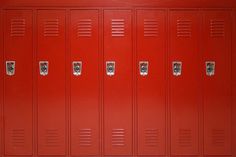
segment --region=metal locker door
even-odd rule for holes
[[[104,144],[105,155],[132,155],[132,91],[132,37],[131,10],[105,10],[104,13],[104,140],[105,146]]]
[[[0,38],[0,69],[4,69],[3,62],[4,58],[3,47],[3,35],[4,37],[3,32],[4,32],[3,29],[3,13],[1,12],[3,12],[0,8],[0,35],[1,33]],[[0,121],[0,126],[2,129],[3,123],[2,119],[2,115],[3,99],[3,86],[4,74],[4,70],[0,70],[0,118],[1,116]],[[1,128],[0,131],[0,157],[2,154],[2,130]]]
[[[233,94],[232,115],[233,121],[232,125],[233,129],[232,133],[233,138],[232,147],[233,152],[232,152],[233,154],[231,155],[236,156],[236,44],[233,44],[233,49],[232,53],[233,51],[232,58],[233,56],[232,63],[232,73],[233,77],[232,82]],[[231,43],[236,43],[236,10],[234,10],[233,15],[233,42]]]
[[[37,84],[38,92],[37,90],[38,114],[38,155],[65,155],[65,119],[66,121],[65,113],[66,109],[65,102],[65,10],[39,10],[37,13],[37,35],[38,39],[37,46],[37,59],[38,63],[37,68]]]
[[[198,45],[199,35],[200,17],[198,11],[180,11],[174,10],[170,12],[170,58],[169,67],[170,89],[170,100],[171,122],[171,155],[199,155],[199,150],[198,146],[199,144],[199,109],[201,102],[201,63],[201,54],[199,50],[199,43]]]
[[[138,155],[165,155],[166,151],[166,111],[166,46],[166,42],[167,38],[166,33],[166,12],[161,10],[138,10],[137,13],[137,63],[136,67],[137,71],[137,89],[138,121]]]
[[[32,46],[32,10],[6,10],[4,16],[4,62],[5,66],[4,83],[4,139],[5,155],[32,155],[32,91],[32,70],[32,59],[33,55]]]
[[[231,89],[231,23],[231,11],[205,11],[203,17],[203,44],[204,63],[202,63],[202,72],[204,75],[204,155],[231,155]],[[214,63],[212,68],[210,63]]]
[[[80,155],[94,155],[99,156],[99,142],[100,138],[99,133],[99,125],[100,121],[99,114],[99,102],[100,98],[99,89],[100,91],[99,85],[100,81],[99,80],[99,43],[98,10],[72,10],[71,13],[70,36],[71,52],[71,119],[71,152],[73,156]]]

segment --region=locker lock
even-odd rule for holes
[[[145,76],[148,75],[148,63],[149,65],[148,61],[140,61],[139,64],[139,68],[140,74],[141,76]]]
[[[73,73],[76,77],[77,76],[81,75],[82,71],[82,62],[80,61],[73,61],[72,65],[73,67]]]
[[[115,75],[115,62],[113,61],[107,61],[106,64],[106,73],[108,76],[112,76]]]
[[[40,75],[44,76],[48,75],[48,71],[49,65],[48,61],[40,61],[39,64]]]
[[[215,62],[213,61],[208,61],[205,63],[206,67],[206,75],[209,76],[213,76],[215,73]]]
[[[15,61],[6,61],[6,73],[8,76],[12,76],[15,75]]]
[[[182,72],[182,62],[178,61],[174,61],[172,64],[173,74],[175,76],[180,76]]]

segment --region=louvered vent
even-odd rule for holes
[[[125,130],[123,129],[113,129],[112,132],[112,145],[115,146],[124,146],[125,144]]]
[[[45,145],[48,147],[56,147],[60,145],[60,138],[59,133],[57,129],[47,129],[45,135]]]
[[[187,37],[187,38],[191,37],[192,33],[192,21],[188,20],[177,20],[177,37]]]
[[[223,20],[211,20],[210,23],[210,33],[211,37],[224,37],[225,35],[225,21]]]
[[[188,147],[192,146],[192,134],[191,130],[187,129],[180,129],[179,132],[179,140],[178,138],[179,146],[182,147]]]
[[[158,129],[146,129],[145,132],[145,144],[150,147],[157,147],[159,143],[159,133]]]
[[[223,130],[213,129],[212,132],[212,143],[214,146],[223,147],[225,144],[225,131]]]
[[[91,146],[92,144],[92,130],[88,128],[89,129],[80,129],[79,132],[79,140],[80,146],[86,147],[87,146]]]
[[[48,19],[44,21],[44,36],[47,37],[55,37],[59,36],[59,19]]]
[[[123,37],[125,34],[125,20],[123,19],[112,19],[111,22],[112,36],[113,37]]]
[[[13,129],[11,133],[11,142],[14,148],[15,147],[24,147],[25,143],[25,130],[23,129]]]
[[[144,36],[147,37],[154,37],[158,36],[158,21],[154,19],[144,19]]]
[[[92,33],[92,20],[90,19],[81,19],[77,24],[77,37],[91,37]]]
[[[24,19],[11,19],[11,24],[10,35],[13,37],[21,37],[25,36],[26,28],[26,20]]]

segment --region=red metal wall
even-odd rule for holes
[[[198,156],[216,156],[220,157],[231,156],[236,156],[236,71],[235,39],[236,35],[236,12],[231,9],[183,9],[173,8],[169,9],[130,7],[131,1],[125,8],[72,8],[68,7],[53,8],[47,7],[33,8],[5,7],[1,10],[0,23],[0,62],[0,68],[1,142],[0,156],[87,156]],[[215,61],[215,75],[207,77],[205,62]],[[15,61],[15,76],[6,75],[6,61]],[[39,61],[48,61],[48,75],[40,75]],[[173,62],[182,62],[182,68],[181,75],[177,76],[173,75]],[[73,75],[73,61],[81,62],[81,75]],[[107,64],[110,60],[115,63],[115,73],[111,76],[107,74]],[[148,63],[148,71],[146,75],[140,74],[141,62]],[[19,2],[7,1],[8,5],[14,4],[22,5],[23,1]],[[135,5],[146,4],[140,0]],[[81,1],[80,5],[90,3]],[[215,5],[221,4],[217,1]]]

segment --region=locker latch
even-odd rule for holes
[[[148,74],[148,61],[140,61],[139,64],[140,75],[143,76],[149,75]]]
[[[15,61],[6,61],[6,74],[10,76],[16,75],[15,74]]]
[[[39,66],[40,70],[39,68],[40,71],[40,75],[44,76],[48,75],[48,71],[49,65],[48,61],[41,61],[39,62]]]
[[[77,76],[81,75],[82,71],[82,62],[80,61],[73,61],[72,65],[73,63],[72,67],[73,65],[73,73],[76,77]]]
[[[178,61],[174,61],[172,64],[173,71],[173,75],[176,76],[180,76],[182,72],[182,62]]]
[[[206,65],[206,75],[209,76],[213,76],[215,73],[215,62],[213,61],[207,61],[205,65]]]
[[[106,72],[108,76],[112,76],[115,75],[115,62],[113,61],[107,61],[106,64]]]

